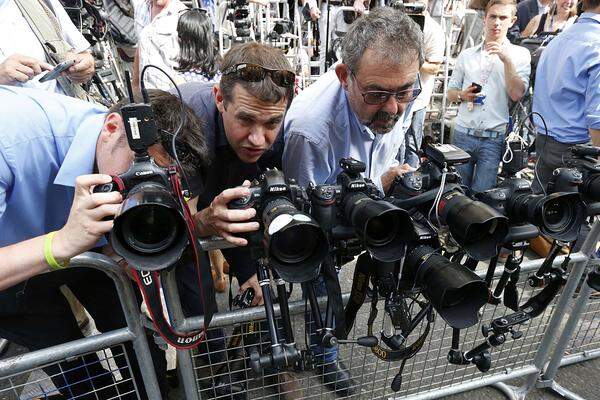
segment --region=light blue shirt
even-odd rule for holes
[[[69,97],[35,89],[0,86],[0,194],[0,247],[23,241],[61,228],[66,223],[73,199],[75,179],[79,175],[93,173],[96,143],[106,114],[106,108]]]
[[[448,87],[450,89],[464,90],[473,83],[482,84],[482,92],[486,97],[483,105],[475,104],[470,111],[466,101],[461,102],[455,122],[460,127],[481,130],[490,130],[504,132],[509,119],[509,100],[506,87],[504,64],[496,54],[491,56],[482,50],[483,43],[462,51],[457,58]],[[514,45],[506,39],[503,44],[507,51],[518,75],[527,88],[529,84],[531,58],[530,53],[526,48]]]
[[[584,143],[590,140],[589,129],[600,129],[600,13],[583,13],[577,22],[553,39],[543,52],[537,68],[533,105],[533,110],[542,115],[546,123],[549,136],[562,143]],[[539,134],[546,134],[540,117],[534,115],[534,121]]]
[[[410,124],[410,105],[390,132],[383,134],[375,134],[361,123],[351,108],[345,93],[333,68],[294,99],[286,115],[284,125],[284,136],[285,144],[283,156],[283,170],[287,177],[296,179],[299,184],[304,186],[311,182],[316,184],[335,183],[337,175],[342,171],[339,162],[341,158],[352,157],[365,163],[367,168],[364,176],[370,178],[381,189],[381,175],[391,167],[404,160],[396,160],[399,149],[404,146],[404,135]]]

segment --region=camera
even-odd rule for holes
[[[508,232],[508,219],[493,208],[483,202],[472,199],[465,195],[460,185],[461,179],[454,166],[460,164],[468,162],[470,155],[459,148],[449,144],[431,144],[426,147],[425,152],[427,158],[418,170],[397,178],[391,190],[391,201],[396,205],[405,209],[416,209],[428,218],[431,222],[440,226],[447,225],[455,241],[473,258],[477,260],[483,260],[488,259],[497,254],[498,245]]]
[[[288,282],[299,283],[313,280],[317,277],[320,264],[328,253],[329,248],[327,239],[324,232],[311,215],[303,211],[307,206],[307,196],[305,190],[291,181],[287,181],[281,171],[274,169],[267,169],[258,179],[254,181],[249,189],[250,195],[232,201],[227,205],[231,209],[238,209],[255,208],[262,231],[250,234],[249,241],[252,249],[267,256],[270,265],[278,274],[281,278]]]
[[[366,169],[365,164],[352,158],[343,158],[340,162],[342,172],[336,177],[337,185],[323,185],[313,186],[308,189],[312,210],[312,214],[334,242],[357,238],[360,242],[371,254],[375,258],[382,261],[396,261],[402,257],[404,250],[404,244],[413,238],[414,232],[410,218],[406,211],[384,200],[378,188],[370,180],[363,178],[362,174]]]
[[[189,243],[186,219],[181,204],[181,192],[176,168],[172,166],[168,168],[159,167],[147,153],[147,148],[158,141],[158,134],[151,106],[147,104],[131,104],[123,107],[121,111],[130,148],[135,152],[134,160],[127,171],[113,178],[111,183],[96,186],[93,192],[102,192],[119,191],[123,196],[124,200],[120,209],[114,220],[114,225],[110,235],[110,243],[114,250],[128,262],[133,269],[158,270],[174,265],[182,256]]]
[[[555,170],[548,186],[549,191],[579,192],[585,201],[590,202],[595,202],[600,201],[600,164],[597,159],[600,155],[600,147],[596,147],[589,145],[576,145],[570,148],[569,152],[570,157],[565,157],[566,168],[559,168]]]
[[[279,40],[282,35],[287,34],[293,32],[294,28],[293,21],[286,19],[282,19],[282,20],[275,22],[273,29],[269,34],[268,37],[273,40]]]
[[[536,195],[532,193],[530,182],[520,178],[513,177],[503,180],[498,187],[477,194],[476,198],[487,204],[508,217],[511,223],[516,224],[529,223],[539,227],[542,234],[549,236],[556,240],[571,241],[577,237],[579,229],[585,218],[585,208],[580,199],[579,193],[557,192],[546,195]]]

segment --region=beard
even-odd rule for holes
[[[365,124],[373,133],[378,134],[385,134],[390,132],[393,128],[399,119],[401,115],[400,113],[392,115],[392,114],[379,110],[373,117],[369,122]]]

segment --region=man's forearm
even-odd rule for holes
[[[4,247],[0,248],[0,258],[2,261],[0,268],[0,290],[4,290],[43,272],[48,271],[49,267],[45,260],[43,251],[44,247],[45,235]]]
[[[523,82],[517,73],[514,65],[510,59],[504,62],[505,78],[506,88],[508,94],[511,99],[516,102],[521,100],[525,93],[526,88]]]
[[[438,72],[441,65],[441,63],[432,63],[425,61],[427,62],[424,62],[420,69],[420,72],[423,73],[431,75],[436,75]]]
[[[448,89],[447,94],[448,99],[450,102],[454,102],[458,101],[458,96],[461,91],[458,89]]]

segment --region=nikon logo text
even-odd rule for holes
[[[282,192],[286,191],[286,187],[284,186],[274,186],[269,188],[269,192]]]

